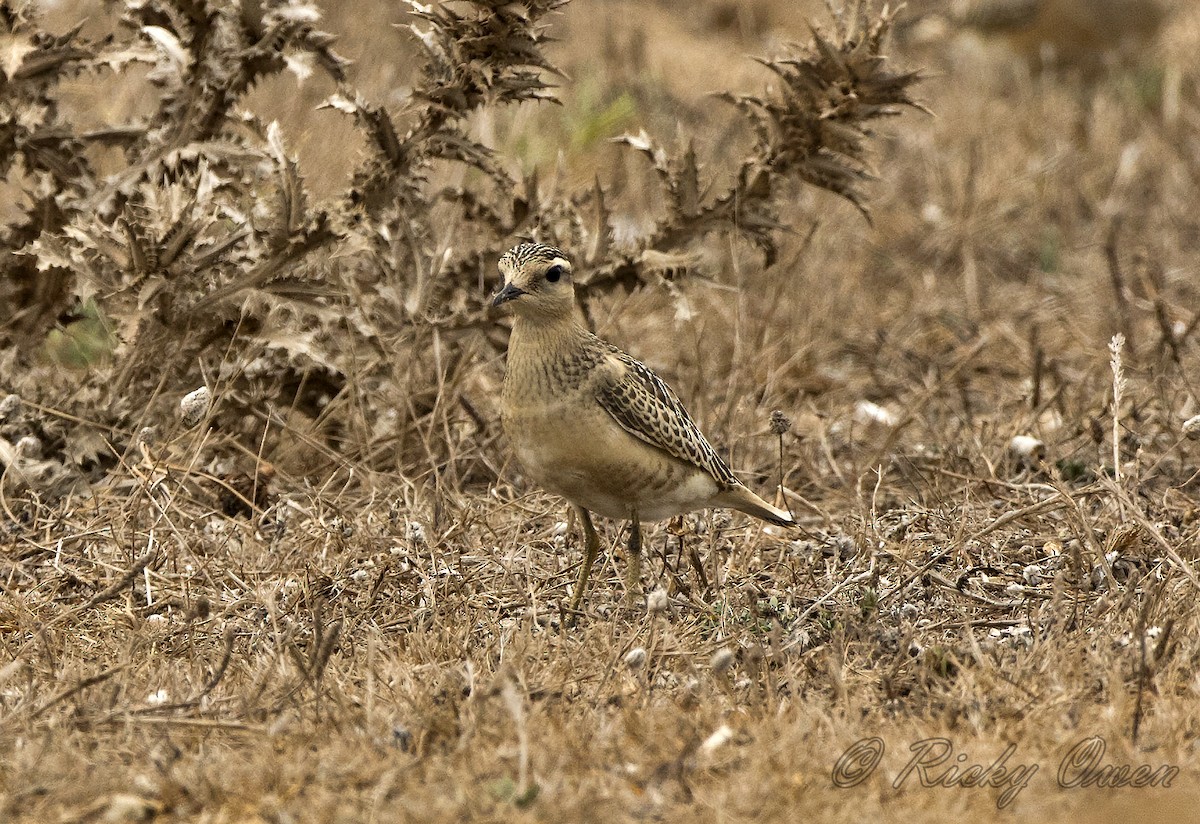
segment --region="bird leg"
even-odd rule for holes
[[[626,603],[631,608],[635,608],[641,597],[641,537],[639,517],[635,507],[631,511],[630,535],[629,539],[626,578]]]
[[[599,552],[600,542],[589,513],[586,509],[576,505],[572,505],[582,525],[586,542],[585,554],[578,581],[574,590],[569,608],[568,620],[573,624],[584,594],[592,566]]]

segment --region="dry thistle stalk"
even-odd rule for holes
[[[332,50],[333,37],[316,29],[313,8],[300,0],[234,3],[129,0],[109,38],[92,42],[76,30],[54,36],[40,29],[36,6],[18,2],[0,21],[0,32],[30,48],[8,59],[0,118],[0,175],[19,164],[38,179],[27,188],[25,217],[0,238],[0,300],[18,307],[14,324],[0,328],[0,345],[25,346],[59,318],[90,318],[109,335],[83,378],[95,396],[33,399],[132,433],[142,426],[139,389],[163,383],[164,397],[185,392],[226,363],[250,364],[232,374],[222,404],[248,431],[229,434],[258,451],[263,410],[292,409],[327,427],[306,437],[326,455],[376,464],[400,453],[426,465],[456,465],[454,445],[418,435],[435,411],[455,406],[439,389],[457,390],[479,328],[491,327],[479,278],[514,234],[526,233],[582,251],[583,297],[680,276],[696,267],[695,243],[714,233],[746,238],[773,260],[796,184],[832,190],[864,210],[872,123],[916,105],[908,95],[917,75],[893,71],[881,51],[893,17],[860,0],[810,43],[766,63],[780,80],[776,93],[734,98],[757,139],[732,174],[704,168],[694,145],[669,153],[644,134],[624,141],[648,156],[667,198],[651,231],[617,248],[603,180],[579,192],[543,190],[535,173],[516,181],[471,128],[478,111],[553,98],[552,76],[559,73],[544,54],[547,21],[563,0],[412,5],[412,32],[425,58],[402,113],[391,113],[345,84],[345,61]],[[367,141],[367,157],[332,208],[316,209],[281,127],[237,108],[254,85],[298,62],[319,69],[340,87],[328,105],[351,116]],[[86,74],[98,84],[143,83],[149,112],[144,121],[107,123],[100,129],[83,129],[58,102],[63,83]],[[394,424],[346,440],[347,426],[323,404],[349,394],[359,409],[382,403],[400,411]],[[444,249],[437,224],[447,202],[461,209],[462,242]],[[91,167],[89,146],[120,147],[123,165],[106,177]],[[451,163],[472,172],[451,192],[434,183],[431,172]],[[442,373],[417,356],[443,332]],[[400,437],[397,449],[379,449],[378,442]]]
[[[793,424],[792,420],[781,410],[774,410],[770,417],[770,431],[778,437],[779,491],[781,495],[784,488],[784,451],[783,436],[790,431]]]
[[[868,217],[864,185],[873,178],[868,165],[868,143],[874,121],[898,115],[904,107],[925,110],[908,92],[920,78],[916,72],[892,72],[882,51],[896,14],[886,7],[876,15],[869,0],[855,0],[843,14],[837,16],[832,34],[814,29],[812,41],[805,46],[793,45],[784,57],[760,61],[776,74],[781,84],[775,94],[760,96],[718,94],[744,113],[757,138],[751,154],[740,163],[734,184],[716,196],[702,194],[712,190],[691,143],[679,154],[669,153],[644,132],[619,139],[648,158],[664,190],[668,207],[649,236],[639,239],[633,251],[617,252],[613,247],[610,217],[599,184],[589,201],[596,213],[594,220],[581,213],[573,222],[573,248],[589,249],[585,262],[594,275],[583,285],[583,293],[646,282],[653,255],[667,255],[687,270],[687,257],[680,254],[686,245],[714,231],[742,237],[761,249],[767,267],[776,260],[776,237],[787,228],[779,212],[791,187],[799,181],[844,196]],[[566,240],[552,231],[551,241]],[[592,233],[577,228],[595,225]]]
[[[277,133],[234,109],[258,81],[305,61],[321,66],[334,80],[343,81],[344,62],[331,49],[332,37],[314,29],[312,7],[298,0],[233,3],[129,0],[109,36],[90,42],[77,28],[61,36],[43,32],[37,3],[3,3],[0,36],[19,47],[5,65],[0,106],[0,173],[26,190],[24,216],[0,235],[0,301],[17,307],[13,324],[0,332],[0,345],[10,343],[27,362],[39,355],[36,344],[60,317],[71,325],[85,320],[104,334],[80,358],[90,371],[72,380],[69,398],[39,398],[40,403],[74,409],[78,416],[120,427],[144,416],[141,391],[162,381],[169,394],[195,384],[199,363],[223,358],[237,332],[272,326],[272,316],[285,308],[276,285],[312,252],[335,239],[324,214],[309,212],[295,165],[287,158]],[[84,126],[72,119],[80,107],[59,104],[63,84],[84,75],[101,96],[109,88],[141,83],[148,112],[145,119]],[[120,168],[104,177],[92,166],[96,146],[116,147],[123,153]],[[320,299],[308,291],[288,317],[303,325]],[[222,305],[220,298],[235,294],[249,300],[242,305]]]
[[[426,166],[431,160],[444,159],[466,163],[493,177],[503,187],[513,183],[491,160],[492,151],[467,135],[464,118],[483,105],[505,105],[530,100],[554,100],[541,72],[555,70],[540,51],[546,40],[541,19],[564,4],[565,0],[529,0],[508,4],[469,0],[459,6],[410,3],[413,16],[423,22],[409,26],[426,53],[427,60],[411,96],[417,104],[417,123],[401,137],[385,111],[339,97],[331,104],[354,115],[370,137],[374,155],[357,173],[349,200],[371,215],[413,197],[423,201],[423,196],[410,187],[421,180]]]

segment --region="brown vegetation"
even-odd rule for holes
[[[802,30],[793,4],[559,2],[331,5],[322,21],[301,1],[81,3],[0,6],[0,667],[0,821],[566,820],[602,818],[854,820],[901,810],[906,819],[1083,817],[1083,809],[1181,815],[1197,802],[1198,549],[1197,368],[1200,19],[1180,9],[1136,61],[1038,73],[968,34],[913,38],[921,20],[900,18],[904,47],[889,41],[890,12],[855,5]],[[602,557],[581,626],[564,632],[559,611],[580,556],[561,502],[530,488],[509,463],[495,413],[505,327],[485,309],[498,254],[521,236],[558,244],[576,254],[589,323],[669,378],[715,444],[753,488],[785,499],[806,526],[798,535],[709,512],[646,532],[652,610],[621,609],[620,558]],[[934,735],[985,767],[1015,744],[1009,764],[1039,764],[1039,773],[999,812],[1004,788],[893,786],[914,742]],[[1074,743],[1094,735],[1108,742],[1103,763],[1181,767],[1169,788],[1059,788],[1054,773]],[[877,735],[887,750],[878,771],[856,787],[834,787],[830,771],[851,743]]]

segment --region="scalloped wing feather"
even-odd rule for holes
[[[708,442],[671,388],[649,368],[615,347],[607,345],[617,368],[612,370],[612,379],[601,382],[597,389],[597,399],[602,407],[627,431],[641,440],[699,468],[711,475],[723,489],[741,486],[740,482]]]

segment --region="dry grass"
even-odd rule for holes
[[[785,498],[806,526],[796,536],[714,512],[648,530],[647,583],[667,591],[665,611],[623,610],[619,554],[601,559],[579,628],[563,631],[559,614],[581,553],[563,503],[527,486],[508,458],[494,412],[504,329],[480,311],[494,277],[492,251],[512,241],[457,194],[435,203],[426,223],[372,200],[369,141],[343,112],[311,109],[336,90],[326,79],[271,77],[240,103],[280,134],[242,137],[280,189],[304,177],[305,207],[288,212],[271,196],[259,239],[162,293],[198,303],[183,336],[140,312],[146,271],[85,259],[107,286],[95,296],[120,338],[88,343],[89,370],[65,370],[61,333],[86,320],[67,275],[29,282],[27,264],[4,249],[0,294],[22,299],[0,330],[0,388],[23,399],[0,413],[0,819],[7,821],[916,820],[1184,820],[1197,805],[1199,442],[1184,437],[1183,420],[1199,413],[1196,264],[1200,175],[1200,16],[1184,8],[1141,62],[1080,81],[1067,67],[1038,74],[972,34],[897,44],[892,58],[929,73],[914,93],[933,111],[875,123],[869,226],[850,203],[786,177],[760,205],[793,232],[692,231],[669,185],[687,191],[689,141],[714,194],[736,186],[744,159],[763,156],[734,110],[698,93],[760,94],[772,73],[743,57],[801,37],[789,3],[575,4],[551,18],[561,106],[482,107],[462,120],[463,133],[496,147],[501,169],[431,161],[423,189],[390,166],[400,203],[419,204],[433,189],[488,193],[485,206],[503,202],[489,176],[541,174],[541,232],[579,248],[597,211],[591,181],[602,176],[614,247],[578,249],[596,274],[586,308],[595,327],[666,375],[750,486],[769,493],[783,472]],[[384,3],[323,20],[356,63],[346,74],[364,103],[342,103],[363,121],[424,63],[412,38],[383,25],[403,18]],[[914,741],[945,736],[970,764],[989,765],[1013,744],[1008,764],[1040,767],[1006,807],[1005,787],[924,788],[914,775],[895,788]],[[1096,735],[1108,744],[1102,763],[1180,767],[1169,788],[1060,787],[1055,772],[1075,743]],[[874,736],[887,748],[879,769],[856,787],[836,788],[830,774],[847,747]],[[131,214],[180,211],[187,181],[149,182]],[[665,172],[607,138],[644,128],[669,150]],[[189,429],[175,415],[181,396],[205,382],[214,399],[201,424]],[[195,227],[201,252],[228,230],[236,192],[220,219]],[[656,264],[619,241],[631,233],[663,239]],[[777,408],[792,418],[781,463],[768,418]],[[342,218],[354,185],[372,236]],[[123,165],[117,155],[90,150],[100,179]],[[46,24],[60,33],[82,3],[60,6]],[[103,97],[115,108],[148,104],[131,92]],[[264,258],[285,274],[247,281]],[[86,77],[71,87],[72,100],[95,101]],[[652,222],[671,214],[665,241]]]

